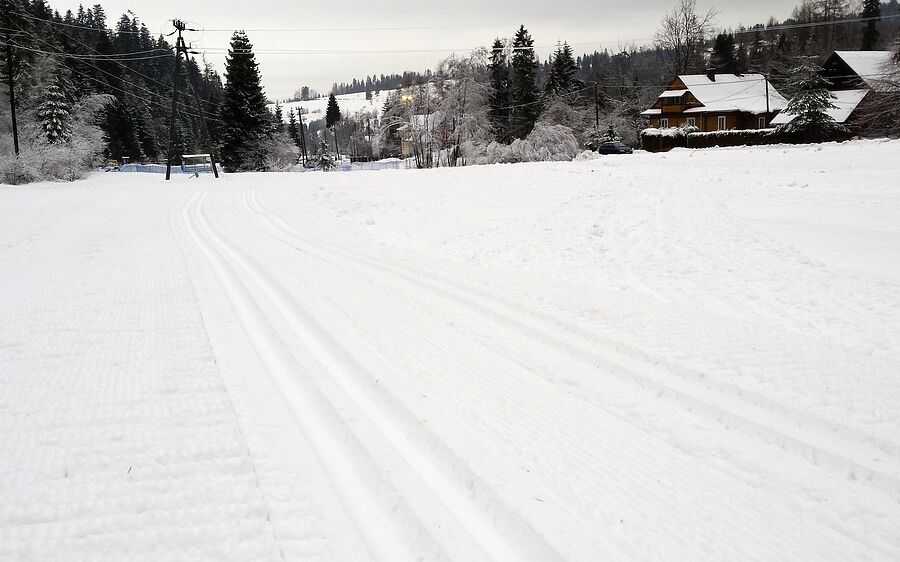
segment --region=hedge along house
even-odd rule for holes
[[[831,83],[829,87],[834,97],[831,101],[835,107],[827,110],[828,115],[832,117],[835,121],[848,127],[853,134],[863,134],[867,125],[863,121],[862,114],[870,104],[875,103],[878,97],[887,93],[896,93],[897,85],[892,79],[890,70],[892,51],[835,51],[823,62],[821,75]],[[786,114],[781,114],[773,119],[772,124],[776,125],[790,122],[795,116]]]
[[[677,75],[659,96],[652,107],[641,113],[650,119],[650,126],[656,128],[695,126],[702,132],[736,129],[756,129],[767,128],[776,114],[787,106],[787,100],[773,88],[763,74],[716,74],[711,72],[704,75]]]

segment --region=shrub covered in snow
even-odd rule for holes
[[[797,142],[793,135],[776,132],[774,129],[751,129],[749,130],[732,130],[705,132],[695,132],[688,135],[686,147],[691,148],[701,148],[750,145],[762,145]]]
[[[20,154],[15,156],[12,145],[11,130],[3,130],[0,134],[0,153],[0,183],[15,185],[37,181],[54,180],[72,181],[81,177],[89,170],[98,164],[106,142],[102,130],[96,124],[96,117],[100,111],[113,101],[112,95],[92,95],[81,98],[74,106],[67,124],[67,139],[55,137],[52,143],[42,121],[26,114],[20,127]]]
[[[678,147],[687,147],[687,135],[698,130],[697,127],[687,126],[685,127],[655,128],[648,128],[641,131],[640,138],[641,147],[645,150],[657,152],[669,150]]]
[[[480,164],[509,163],[545,161],[571,161],[579,152],[579,146],[575,136],[570,128],[560,125],[549,125],[539,121],[526,139],[516,139],[510,145],[494,142],[485,145],[481,145],[469,142],[463,144],[463,150],[469,163]]]
[[[263,141],[263,146],[265,154],[265,170],[278,172],[289,171],[298,161],[300,152],[298,147],[288,135],[284,134],[277,134]]]

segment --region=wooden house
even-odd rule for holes
[[[890,92],[894,94],[897,86],[889,77],[888,67],[892,55],[892,51],[835,51],[823,62],[821,75],[831,83],[829,87],[834,97],[831,101],[835,107],[826,111],[837,123],[845,125],[855,134],[865,134],[866,125],[860,123],[860,116],[868,104],[873,103],[878,96]],[[781,114],[774,119],[772,125],[791,122],[793,115]]]
[[[768,81],[763,74],[717,74],[711,73],[696,75],[679,75],[674,78],[649,109],[641,113],[650,119],[650,127],[660,128],[693,126],[702,132],[735,129],[758,129],[770,127],[771,119],[787,106],[787,101]]]

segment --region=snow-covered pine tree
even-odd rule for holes
[[[226,62],[226,80],[221,117],[223,122],[220,128],[222,143],[221,155],[223,167],[229,171],[260,171],[265,169],[265,145],[270,135],[270,114],[265,106],[265,99],[260,81],[260,74],[252,50],[252,45],[244,32],[238,31],[233,34]]]
[[[509,67],[503,43],[498,37],[493,44],[490,57],[489,68],[491,91],[489,98],[489,115],[495,139],[500,142],[505,142],[508,138],[510,94],[509,89]]]
[[[570,93],[583,85],[577,79],[578,66],[574,58],[571,47],[565,42],[562,46],[558,47],[552,56],[550,63],[550,69],[547,81],[545,85],[545,95],[558,95]]]
[[[41,128],[45,137],[50,144],[54,144],[66,142],[70,136],[71,130],[69,123],[71,111],[66,95],[63,90],[57,82],[53,82],[47,88],[42,102],[37,110]]]
[[[510,92],[511,96],[510,125],[510,137],[524,139],[532,130],[541,110],[536,85],[537,62],[534,51],[534,41],[523,24],[517,32],[514,39],[510,65]]]
[[[783,112],[795,117],[789,122],[778,126],[775,131],[798,136],[802,140],[813,142],[827,141],[848,130],[844,126],[838,123],[828,114],[827,110],[837,108],[832,101],[836,97],[828,90],[829,82],[821,74],[822,69],[812,56],[798,56],[794,67],[790,71],[784,90],[790,94],[791,98]]]
[[[315,163],[316,169],[323,171],[330,171],[335,169],[336,167],[334,155],[329,150],[326,140],[323,137],[320,141]]]

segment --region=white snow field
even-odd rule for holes
[[[239,175],[163,180],[158,175],[96,174],[79,183],[0,187],[0,560],[578,560],[898,560],[900,551],[900,141],[647,153],[585,161],[410,171]]]

